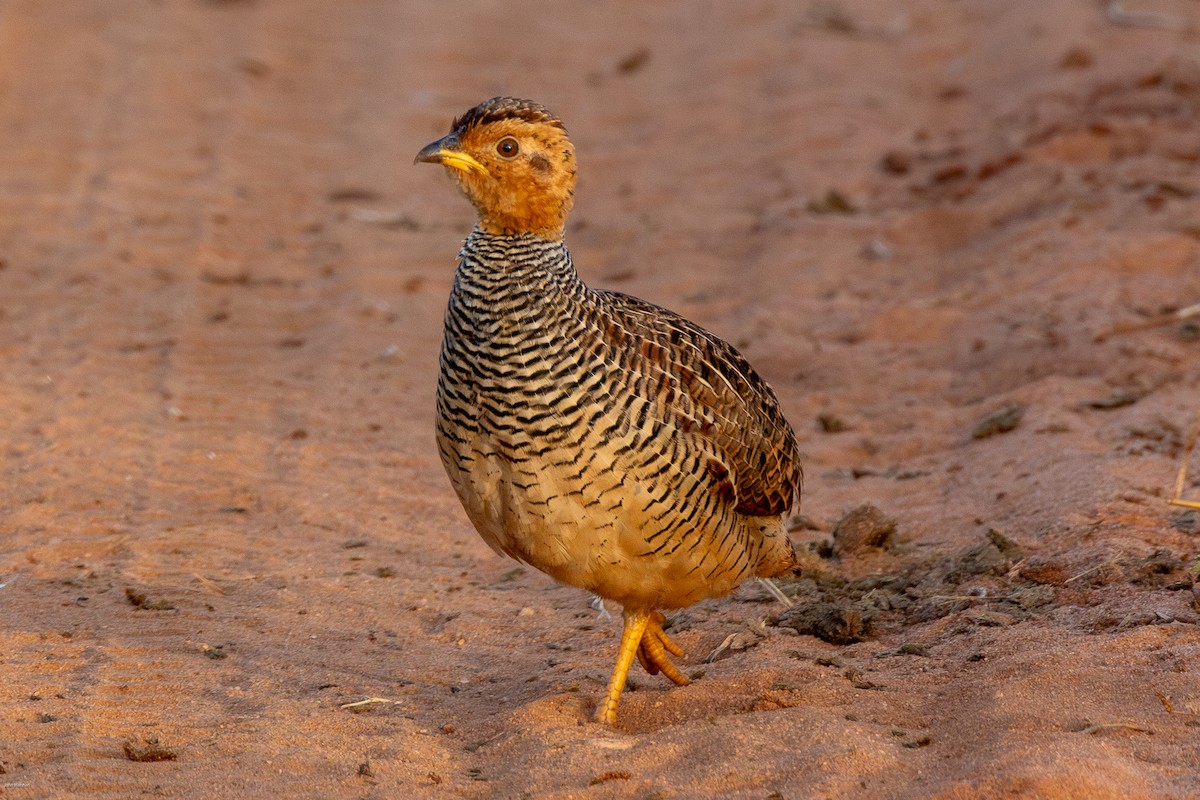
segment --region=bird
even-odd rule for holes
[[[461,247],[444,321],[436,399],[436,442],[441,461],[470,522],[489,546],[566,584],[622,605],[623,627],[616,664],[594,719],[613,726],[634,658],[652,675],[660,673],[679,686],[690,682],[670,658],[684,653],[663,629],[664,612],[728,594],[748,578],[779,576],[795,568],[796,558],[783,519],[799,501],[802,473],[796,435],[783,414],[776,394],[732,345],[681,315],[625,293],[588,287],[576,271],[563,234],[573,204],[577,172],[574,147],[560,118],[535,101],[503,96],[484,101],[453,120],[449,134],[422,148],[413,162],[441,164],[477,211],[477,221]]]

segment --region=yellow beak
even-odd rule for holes
[[[461,151],[458,139],[455,134],[451,134],[424,147],[417,155],[414,162],[436,163],[465,172],[476,171],[485,176],[489,174],[486,168],[479,162],[467,153]]]

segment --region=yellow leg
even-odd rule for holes
[[[596,714],[597,721],[608,724],[614,724],[621,694],[622,694],[634,656],[651,675],[661,673],[678,685],[688,685],[691,681],[677,670],[667,653],[682,657],[683,651],[664,633],[661,624],[666,618],[658,611],[641,611],[624,609],[624,627],[617,662],[605,697]]]
[[[615,724],[620,697],[625,685],[628,673],[647,627],[651,620],[651,612],[625,609],[623,613],[624,627],[616,664],[609,683],[606,695],[596,712],[596,721],[607,724]]]

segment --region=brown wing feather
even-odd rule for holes
[[[802,475],[794,431],[785,419],[774,392],[736,349],[715,335],[671,311],[621,292],[597,291],[596,295],[627,336],[638,339],[643,359],[660,367],[680,389],[678,393],[666,391],[668,410],[689,422],[699,417],[700,434],[711,440],[724,463],[711,465],[709,470],[718,492],[724,492],[731,481],[736,495],[738,513],[757,516],[779,515],[788,512],[799,497]]]

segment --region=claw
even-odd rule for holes
[[[681,674],[670,659],[667,653],[680,657],[684,654],[682,649],[672,641],[661,627],[665,618],[660,612],[652,612],[637,652],[638,660],[650,675],[661,673],[678,685],[687,685],[691,682],[687,677]]]

